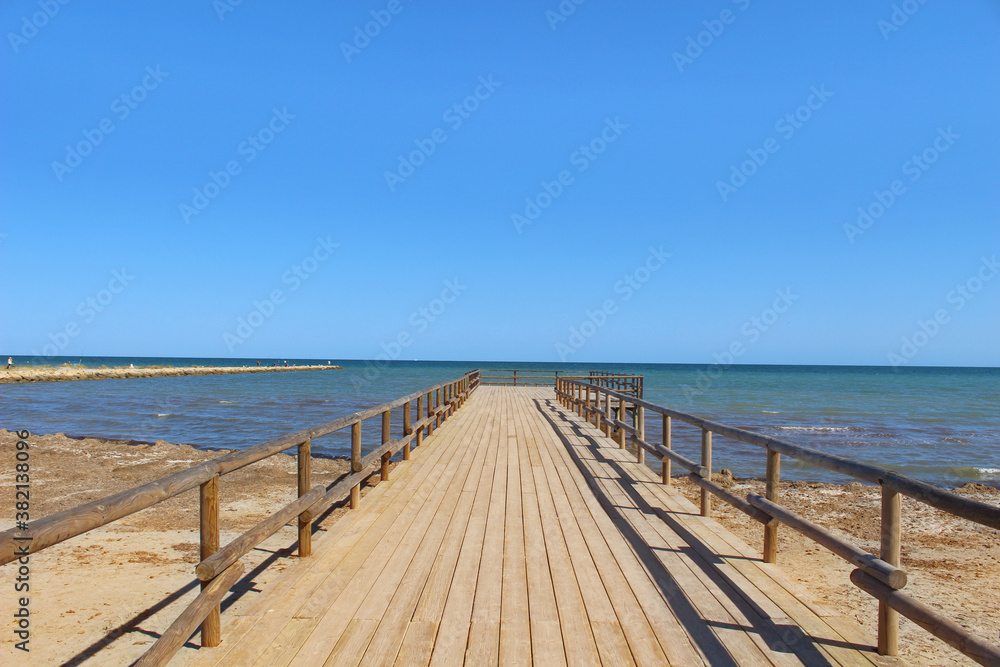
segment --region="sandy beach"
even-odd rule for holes
[[[198,495],[192,491],[109,525],[31,556],[32,664],[126,664],[141,655],[195,596],[193,570],[198,560]],[[1000,623],[1000,554],[997,549],[998,531],[972,525],[905,499],[903,564],[910,574],[909,592],[979,634],[995,641]],[[222,454],[163,442],[143,444],[97,439],[73,439],[57,434],[32,437],[32,518],[37,518],[114,493]],[[780,532],[779,565],[814,594],[816,601],[853,616],[874,637],[877,603],[848,583],[850,565],[784,527]],[[790,483],[782,486],[782,502],[872,551],[878,549],[878,489],[857,484]],[[222,543],[228,541],[295,497],[295,466],[293,456],[279,455],[222,478]],[[226,609],[230,614],[253,601],[274,577],[294,561],[295,529],[288,525],[246,557],[248,576]],[[902,624],[901,655],[909,664],[964,665],[973,663],[904,619]],[[716,518],[755,548],[762,546],[762,527],[740,513],[716,502]],[[344,460],[315,459],[314,483],[329,483],[348,470]],[[720,475],[716,478],[736,493],[763,492],[763,483]],[[0,506],[13,507],[12,470],[0,471]],[[994,503],[1000,500],[999,490],[968,484],[958,492]],[[16,436],[0,429],[0,457],[12,462]],[[21,656],[7,632],[0,649],[4,663]],[[698,490],[683,477],[673,481],[680,492],[696,501]],[[0,588],[12,591],[13,569],[0,569]],[[13,595],[0,596],[0,615],[13,613]],[[319,528],[327,529],[346,509],[334,510]],[[194,652],[191,644],[178,657]]]
[[[63,365],[38,367],[22,366],[0,369],[0,383],[48,381],[65,381],[111,379],[131,379],[136,378],[234,374],[245,373],[259,373],[340,369],[340,366],[326,365],[292,366],[261,366],[239,367],[216,366],[162,367],[142,367],[88,368],[84,366]]]
[[[30,556],[32,629],[30,661],[31,665],[82,664],[128,664],[140,656],[195,597],[194,568],[198,561],[198,494],[194,490]],[[74,439],[59,434],[31,436],[31,518],[38,518],[100,498],[224,454],[226,450],[204,451],[190,446],[164,443],[141,444],[99,439]],[[221,479],[221,542],[225,544],[296,497],[295,457],[281,453]],[[295,528],[288,525],[243,558],[250,576],[238,585],[238,593],[227,609],[233,612],[256,597],[258,591],[294,561]],[[313,484],[329,484],[349,469],[346,461],[315,458],[313,462]],[[13,591],[15,571],[10,565],[0,568],[0,615],[11,619],[15,602]],[[0,469],[0,507],[14,508],[13,465]],[[16,664],[28,654],[15,650],[13,633],[4,631],[0,645],[0,664]],[[14,461],[15,433],[0,429],[0,456],[7,461]],[[10,529],[12,512],[4,509],[1,529]],[[346,509],[333,510],[321,528],[328,526]]]
[[[1000,531],[960,519],[908,498],[902,498],[902,566],[910,576],[905,591],[980,636],[997,643],[1000,622]],[[852,585],[848,576],[855,567],[784,525],[779,528],[778,565],[815,595],[815,600],[854,618],[872,638],[876,635],[878,602]],[[880,488],[855,482],[843,485],[792,481],[781,485],[780,502],[873,554],[878,554],[880,535]],[[976,663],[901,616],[900,656],[911,665],[972,665]],[[714,518],[760,552],[763,547],[763,526],[719,499],[713,499]],[[730,475],[716,474],[712,478],[740,497],[752,492],[763,495],[766,489],[762,480],[735,480]],[[961,495],[995,504],[1000,503],[1000,489],[978,484],[967,484],[955,490]],[[701,491],[686,476],[674,478],[673,485],[696,505]]]

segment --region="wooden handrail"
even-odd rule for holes
[[[765,524],[763,561],[776,562],[777,540],[777,522],[781,522],[858,567],[851,575],[852,583],[879,600],[878,653],[896,656],[898,640],[898,614],[904,615],[983,665],[1000,664],[1000,649],[972,634],[939,613],[898,590],[907,584],[907,573],[899,567],[901,523],[899,493],[962,518],[994,528],[1000,528],[1000,507],[966,498],[882,467],[861,463],[741,429],[731,427],[651,403],[640,398],[592,383],[561,377],[556,380],[556,396],[564,405],[571,406],[589,423],[593,414],[596,426],[609,436],[617,429],[621,447],[628,432],[639,449],[660,455],[663,466],[662,483],[669,484],[669,462],[677,462],[691,471],[689,478],[702,489],[702,515],[711,515],[710,493]],[[781,454],[790,456],[819,467],[880,485],[882,492],[882,512],[880,556],[874,556],[777,503]],[[764,447],[767,453],[766,498],[750,492],[744,500],[711,481],[713,433]],[[674,452],[671,447],[671,423],[674,418],[698,428],[702,431],[702,462],[700,466]],[[663,446],[645,442],[644,409],[660,414],[663,420]],[[620,417],[624,416],[626,403],[632,405],[636,422],[633,426],[611,415],[611,397],[618,399]],[[601,410],[602,391],[605,405]]]
[[[436,385],[384,404],[310,428],[276,438],[243,450],[239,450],[119,493],[30,522],[26,530],[16,531],[12,529],[0,533],[0,566],[12,562],[19,545],[28,544],[29,553],[33,553],[129,515],[190,490],[209,480],[216,474],[222,476],[313,439],[338,431],[380,414],[385,410],[399,407],[430,391],[437,390],[455,380]],[[15,535],[23,539],[16,540]]]
[[[850,574],[851,581],[859,588],[892,608],[980,664],[992,667],[1000,664],[1000,648],[969,632],[958,624],[942,616],[938,612],[901,591],[893,589],[858,568]]]
[[[859,462],[805,447],[765,435],[725,425],[689,414],[663,407],[642,399],[591,384],[592,388],[648,410],[739,441],[764,447],[821,468],[844,474],[869,483],[887,486],[914,499],[965,519],[1000,530],[1000,507],[963,497],[932,485],[900,474],[888,468]],[[585,387],[589,384],[571,380],[563,381]]]
[[[907,575],[905,571],[871,554],[836,536],[814,523],[756,494],[747,495],[747,501],[751,505],[804,535],[878,580],[894,589],[904,588],[907,582]]]
[[[412,440],[419,446],[424,427],[429,431],[453,415],[479,384],[479,371],[472,371],[462,376],[362,411],[213,459],[102,499],[30,522],[25,529],[0,532],[0,566],[24,555],[24,544],[30,554],[144,509],[196,487],[201,487],[201,561],[195,570],[204,590],[139,661],[140,665],[161,665],[167,663],[198,625],[202,625],[202,646],[216,646],[219,642],[219,603],[245,569],[239,559],[263,540],[297,518],[300,557],[309,556],[312,520],[349,495],[352,508],[357,506],[359,486],[375,463],[381,464],[381,480],[388,479],[390,457],[405,446],[407,459]],[[218,546],[218,481],[221,476],[291,448],[298,447],[297,475],[298,497],[219,550]],[[317,486],[309,489],[312,439],[350,427],[352,432],[352,471],[329,487]],[[360,425],[364,420],[380,415],[383,435],[379,447],[362,459],[360,455]],[[392,409],[404,407],[403,438],[389,438]],[[422,398],[436,396],[436,406],[427,405],[427,416],[421,420]],[[411,410],[416,399],[417,421],[413,422]]]
[[[217,607],[225,595],[244,573],[244,565],[240,562],[236,562],[205,587],[196,598],[136,663],[136,667],[158,667],[166,665],[211,611]]]

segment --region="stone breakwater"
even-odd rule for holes
[[[276,367],[272,366],[250,367],[200,367],[132,368],[85,368],[68,366],[45,368],[15,368],[8,370],[0,368],[0,383],[47,381],[61,381],[161,377],[200,375],[302,371],[341,369],[343,367],[328,365]]]

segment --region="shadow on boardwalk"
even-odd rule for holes
[[[739,593],[739,585],[720,569],[723,562],[713,549],[678,520],[677,513],[650,504],[639,489],[640,485],[624,467],[621,460],[608,456],[607,438],[595,429],[569,417],[555,399],[535,399],[536,406],[555,431],[602,506],[656,583],[668,604],[693,641],[713,665],[740,665],[740,660],[732,655],[713,630],[738,630],[759,635],[774,653],[793,654],[807,665],[835,665],[818,646],[868,652],[872,647],[849,642],[809,636],[796,624],[777,622],[749,596]],[[609,496],[600,479],[584,460],[584,455],[609,474],[604,479],[617,485],[647,521],[663,521],[685,544],[677,551],[699,568],[703,579],[727,597],[729,602],[749,621],[749,625],[707,620],[657,555],[658,549],[650,546],[623,512],[622,506]],[[688,516],[698,516],[692,511]]]

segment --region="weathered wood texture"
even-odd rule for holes
[[[483,386],[466,399],[466,407],[427,438],[411,460],[394,469],[391,481],[378,484],[359,507],[316,536],[313,556],[288,568],[227,629],[220,647],[207,651],[181,651],[176,664],[320,664],[705,665],[873,665],[874,643],[849,621],[818,607],[774,567],[753,558],[748,547],[659,482],[660,478],[586,421],[558,404],[551,389]]]

